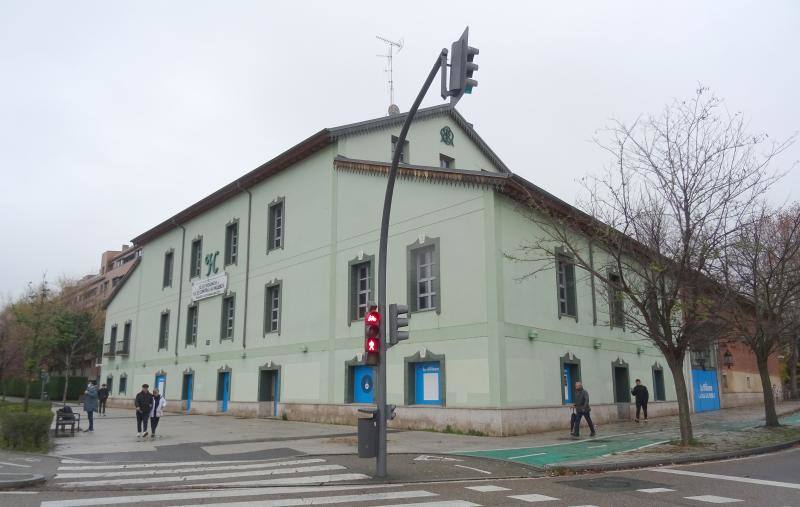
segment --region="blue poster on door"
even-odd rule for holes
[[[374,403],[374,367],[361,365],[363,366],[355,366],[354,368],[353,383],[353,401],[356,403]]]
[[[441,392],[440,363],[436,361],[434,362],[423,362],[415,364],[415,404],[441,405]]]
[[[694,397],[695,411],[700,412],[718,410],[720,409],[719,389],[716,370],[702,370],[692,369],[692,378]]]

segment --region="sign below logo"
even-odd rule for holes
[[[226,293],[227,288],[227,273],[221,273],[221,274],[203,279],[195,280],[192,281],[192,302]]]

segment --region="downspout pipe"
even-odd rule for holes
[[[180,258],[180,265],[178,285],[178,298],[177,321],[176,329],[175,352],[175,360],[177,365],[178,357],[178,346],[180,339],[180,331],[182,300],[183,275],[184,265],[185,239],[186,229],[173,218],[172,222],[176,227],[180,227],[182,231],[181,251]]]
[[[243,356],[246,352],[247,322],[248,311],[249,289],[250,252],[251,254],[251,222],[252,200],[252,193],[247,189],[242,187],[240,181],[237,180],[237,188],[242,191],[248,194],[247,228],[247,245],[245,261],[245,286],[244,290],[243,329]]]

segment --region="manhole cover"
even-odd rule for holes
[[[631,491],[635,490],[662,487],[666,485],[648,481],[621,477],[601,477],[593,479],[584,479],[564,481],[559,481],[559,484],[564,484],[581,489],[599,491]]]

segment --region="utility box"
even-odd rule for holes
[[[373,458],[377,456],[378,436],[378,427],[377,414],[373,413],[371,417],[362,417],[358,418],[358,456],[361,458]]]

